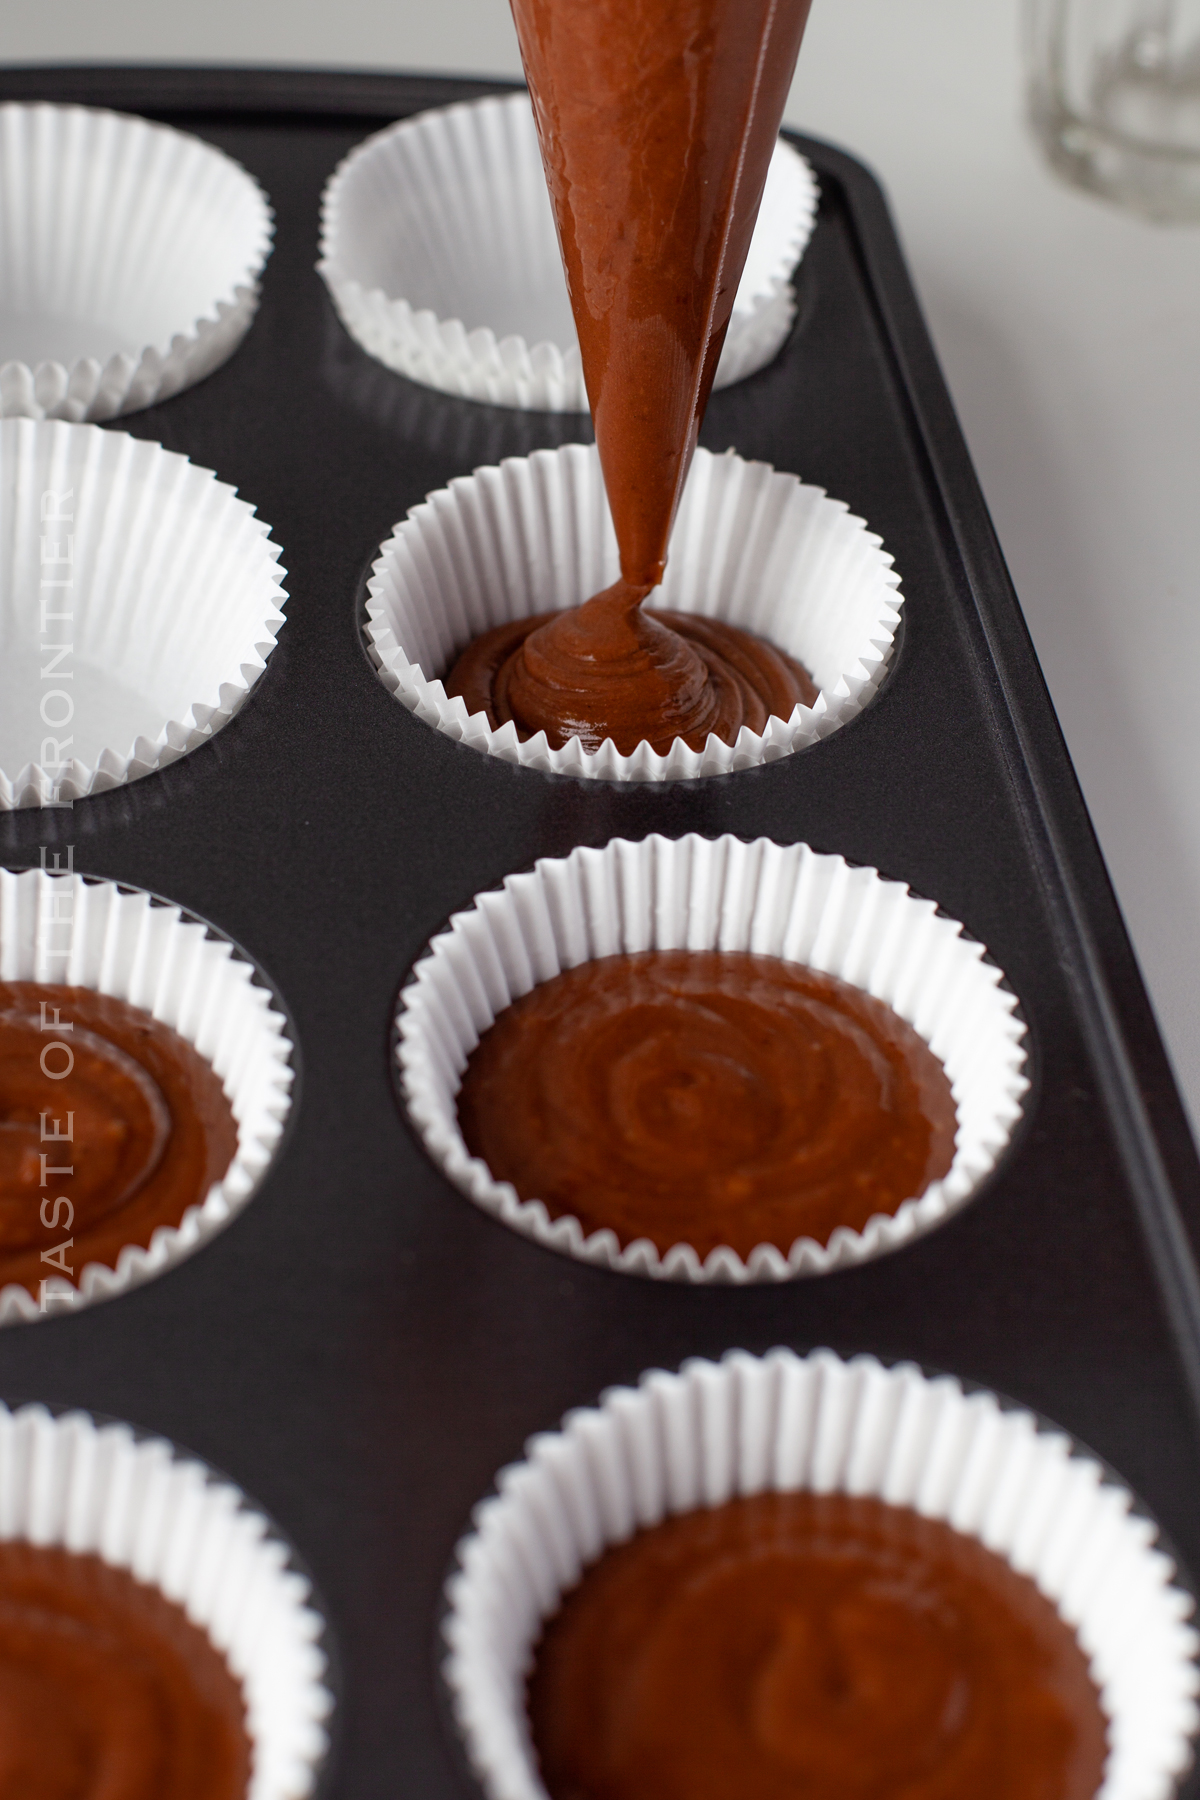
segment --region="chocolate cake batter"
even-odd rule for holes
[[[811,0],[533,0],[511,0],[564,261],[603,473],[620,551],[620,581],[579,608],[549,618],[506,658],[502,688],[489,707],[499,722],[511,716],[526,737],[544,728],[552,745],[579,735],[591,749],[610,737],[626,755],[643,739],[664,747],[676,734],[701,747],[710,731],[732,743],[738,728],[728,645],[702,645],[642,610],[641,602],[662,580],[670,529],[698,436],[754,225]],[[786,659],[764,681],[748,678],[762,706],[786,718],[805,693]],[[757,665],[763,654],[750,635],[728,626],[738,659]],[[477,707],[456,667],[446,687]]]
[[[208,1637],[159,1592],[95,1557],[21,1542],[0,1543],[0,1793],[15,1800],[245,1800],[250,1776],[250,1753],[240,1686]]]
[[[608,1551],[567,1597],[539,1644],[527,1694],[533,1739],[550,1800],[939,1800],[1095,1800],[1106,1756],[1106,1721],[1075,1634],[1033,1584],[976,1540],[901,1507],[840,1494],[770,1493],[675,1517]]]
[[[612,956],[589,961],[538,986],[500,1013],[469,1059],[458,1098],[458,1118],[468,1148],[525,1200],[541,1199],[552,1217],[576,1215],[587,1233],[610,1227],[623,1244],[646,1237],[663,1253],[678,1242],[692,1244],[701,1257],[726,1244],[746,1258],[759,1243],[775,1244],[785,1255],[800,1235],[825,1243],[839,1224],[860,1230],[875,1213],[890,1214],[947,1172],[953,1159],[957,1112],[943,1067],[921,1037],[887,1006],[846,983],[798,964],[753,954],[683,950]]]
[[[63,1275],[76,1282],[89,1261],[113,1267],[126,1244],[146,1248],[159,1225],[175,1226],[225,1173],[237,1148],[237,1127],[221,1082],[209,1063],[181,1036],[140,1009],[85,988],[19,982],[0,984],[0,1283],[21,1282],[37,1297],[40,1280]],[[71,1240],[52,1262],[43,1254]]]
[[[635,653],[627,677],[613,667],[607,670],[613,684],[601,725],[572,711],[571,693],[558,682],[554,662],[545,663],[547,642],[559,649],[568,641],[586,666],[596,630],[594,600],[582,609],[538,615],[497,627],[475,640],[458,660],[446,690],[463,697],[470,713],[484,711],[493,730],[514,719],[522,740],[545,728],[550,746],[558,749],[575,736],[592,752],[609,736],[622,754],[631,754],[644,739],[659,754],[667,755],[675,738],[682,737],[695,751],[703,749],[710,731],[731,745],[744,725],[761,735],[771,714],[788,720],[797,702],[812,706],[818,690],[802,666],[761,638],[715,619],[675,612],[634,612],[634,631],[678,639],[669,663],[642,668]],[[557,689],[559,709],[553,718],[543,713],[535,727],[537,700],[529,701],[529,683],[543,679]],[[698,685],[702,685],[714,709],[699,729],[689,723]]]

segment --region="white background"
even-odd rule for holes
[[[1019,0],[816,0],[787,121],[842,143],[871,163],[887,187],[930,322],[1193,1118],[1200,1121],[1200,702],[1195,673],[1200,634],[1200,227],[1154,227],[1062,186],[1043,166],[1022,122]],[[0,55],[5,62],[102,60],[296,63],[516,75],[520,64],[505,0],[342,0],[213,0],[187,8],[159,0],[4,0]]]

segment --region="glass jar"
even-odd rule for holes
[[[1072,182],[1159,220],[1200,221],[1200,0],[1026,0],[1026,38],[1029,104],[1033,126],[1052,164]]]

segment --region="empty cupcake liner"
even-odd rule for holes
[[[290,1564],[290,1549],[239,1490],[162,1439],[138,1437],[127,1424],[98,1424],[83,1411],[52,1415],[41,1405],[11,1411],[0,1403],[0,1537],[92,1555],[159,1590],[207,1634],[242,1684],[253,1757],[247,1800],[302,1800],[311,1793],[328,1742],[324,1723],[333,1703],[323,1680],[327,1663],[319,1642],[325,1626],[310,1602],[310,1582]]]
[[[228,940],[143,891],[67,873],[0,870],[0,980],[46,982],[88,988],[139,1007],[180,1034],[211,1064],[223,1085],[237,1124],[237,1149],[226,1173],[175,1227],[159,1227],[147,1248],[126,1245],[112,1269],[97,1263],[74,1269],[75,1286],[61,1274],[50,1275],[35,1299],[22,1284],[0,1287],[0,1325],[68,1311],[120,1294],[167,1271],[201,1248],[238,1214],[258,1187],[280,1142],[291,1101],[293,1047],[270,993]],[[55,861],[68,867],[73,852],[55,852]]]
[[[201,380],[231,357],[253,320],[274,226],[272,212],[258,184],[229,156],[191,135],[132,116],[77,105],[0,104],[0,415],[99,421],[152,405]]]
[[[1188,1623],[1192,1597],[1172,1583],[1175,1567],[1155,1545],[1154,1524],[1131,1511],[1133,1497],[1057,1431],[1043,1429],[1028,1412],[1007,1410],[989,1393],[966,1394],[952,1378],[929,1379],[909,1364],[887,1369],[867,1355],[845,1362],[826,1349],[801,1357],[780,1348],[761,1358],[733,1350],[718,1363],[693,1359],[677,1375],[651,1370],[635,1389],[617,1388],[526,1444],[526,1460],[499,1473],[496,1495],[475,1508],[474,1531],[458,1545],[458,1571],[448,1583],[445,1674],[471,1762],[491,1800],[546,1800],[525,1717],[524,1686],[541,1623],[601,1552],[667,1517],[765,1491],[843,1492],[913,1509],[977,1539],[1035,1583],[1079,1636],[1109,1722],[1109,1757],[1097,1800],[1166,1800],[1189,1763],[1197,1719],[1197,1634]]]
[[[570,444],[459,477],[412,510],[382,547],[368,583],[366,636],[381,679],[403,704],[450,737],[524,767],[580,777],[643,782],[722,774],[776,760],[829,735],[868,705],[887,671],[903,602],[897,576],[879,538],[841,502],[770,465],[697,450],[676,519],[664,583],[652,596],[654,605],[720,619],[761,635],[802,662],[820,690],[812,708],[798,704],[789,720],[771,717],[761,735],[744,726],[732,746],[711,735],[700,751],[678,738],[664,756],[643,741],[631,755],[621,755],[610,740],[591,753],[577,739],[553,750],[542,732],[522,743],[512,722],[495,731],[459,697],[447,697],[443,679],[467,643],[496,624],[580,603],[619,577],[617,548],[596,447]]]
[[[636,1275],[696,1282],[746,1283],[818,1275],[875,1258],[928,1231],[965,1204],[999,1159],[1022,1112],[1025,1031],[1000,972],[959,924],[897,882],[806,846],[691,837],[612,841],[602,849],[578,848],[565,859],[544,859],[477,898],[435,937],[400,996],[396,1051],[400,1082],[409,1112],[433,1159],[456,1186],[483,1209],[538,1244],[591,1264]],[[607,955],[676,948],[753,952],[797,962],[847,981],[888,1004],[920,1034],[943,1063],[957,1108],[958,1125],[952,1169],[891,1216],[875,1215],[861,1232],[840,1226],[825,1246],[802,1236],[786,1249],[760,1244],[745,1261],[729,1247],[717,1247],[702,1263],[691,1244],[674,1245],[664,1256],[644,1238],[622,1247],[615,1232],[603,1229],[586,1236],[573,1215],[552,1220],[541,1200],[524,1201],[466,1148],[457,1120],[456,1099],[469,1054],[504,1007],[561,971]]]
[[[209,739],[237,712],[265,666],[283,620],[283,573],[266,524],[213,473],[156,444],[96,426],[14,419],[0,421],[0,809],[71,802],[161,769]]]
[[[538,410],[588,412],[578,344],[528,94],[461,103],[403,120],[358,145],[332,175],[323,197],[320,271],[348,332],[375,358],[414,381],[474,400]],[[741,379],[771,362],[788,334],[796,308],[790,280],[814,227],[819,191],[810,164],[781,139],[774,150],[759,215],[716,377],[717,388]]]

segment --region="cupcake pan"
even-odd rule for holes
[[[481,895],[434,940],[401,998],[396,1059],[409,1113],[434,1158],[462,1191],[517,1232],[588,1263],[658,1278],[739,1282],[829,1273],[894,1249],[945,1220],[967,1201],[1003,1153],[1019,1115],[1027,1083],[1015,997],[1001,989],[1001,971],[983,960],[983,947],[961,936],[961,927],[875,872],[796,846],[690,836],[680,839],[612,840],[603,851],[585,848],[507,879],[502,890]],[[614,1232],[601,1230],[585,1238],[577,1218],[553,1218],[536,1198],[526,1202],[467,1150],[457,1123],[456,1096],[468,1056],[504,1007],[561,971],[597,957],[679,948],[750,952],[800,963],[848,981],[893,1007],[930,1044],[951,1082],[958,1118],[954,1160],[946,1176],[888,1216],[874,1216],[862,1232],[840,1227],[825,1246],[803,1236],[790,1245],[759,1245],[745,1261],[727,1246],[712,1250],[702,1265],[693,1246],[680,1242],[662,1256],[648,1239],[621,1246]]]
[[[400,122],[358,146],[333,174],[322,199],[321,261],[318,266],[347,330],[371,355],[397,372],[442,391],[496,404],[564,412],[589,410],[579,351],[529,100],[524,93],[463,103]],[[715,381],[718,389],[760,370],[779,352],[796,312],[790,279],[812,232],[819,193],[811,165],[782,139],[777,143]]]
[[[712,735],[699,751],[680,739],[662,756],[645,743],[623,756],[610,740],[590,753],[575,740],[551,749],[543,732],[522,743],[512,722],[495,731],[441,681],[467,643],[487,629],[561,605],[577,605],[618,579],[618,553],[595,446],[568,445],[462,477],[412,510],[384,545],[368,583],[366,636],[382,682],[404,705],[446,735],[529,769],[608,780],[646,781],[723,774],[776,760],[835,732],[867,706],[887,672],[903,603],[890,555],[844,503],[767,465],[697,450],[673,528],[665,581],[652,597],[656,606],[712,616],[761,635],[802,662],[820,690],[812,707],[798,705],[789,720],[771,717],[761,735],[744,726],[732,746]]]
[[[1158,1519],[1186,1578],[1200,1566],[1200,1307],[1194,1267],[1200,1169],[1084,810],[876,187],[849,157],[806,142],[822,191],[819,221],[796,277],[797,324],[771,367],[714,395],[703,444],[825,488],[880,537],[902,582],[902,624],[879,692],[845,728],[776,761],[721,777],[665,782],[582,781],[515,766],[450,739],[398,703],[377,678],[362,632],[371,569],[399,519],[461,476],[585,437],[580,418],[478,405],[405,382],[348,337],[312,264],[322,188],[352,147],[401,116],[481,95],[482,84],[334,74],[40,69],[0,74],[0,97],[88,103],[163,118],[214,143],[257,179],[279,213],[258,319],[238,355],[202,384],[118,426],[214,472],[260,507],[287,562],[288,624],[250,703],[208,742],[141,781],[0,817],[0,865],[55,865],[163,895],[226,933],[279,984],[303,1073],[287,1136],[249,1205],[194,1256],[114,1302],[0,1332],[0,1395],[131,1419],[186,1445],[263,1503],[311,1568],[342,1655],[327,1792],[462,1800],[478,1792],[440,1687],[437,1610],[454,1549],[479,1499],[532,1435],[650,1369],[815,1345],[956,1374],[1051,1420],[1111,1467]],[[447,1180],[403,1115],[388,1053],[398,994],[422,951],[455,913],[537,860],[655,835],[805,844],[904,884],[982,943],[1019,998],[1030,1087],[1006,1152],[968,1205],[898,1251],[807,1281],[699,1284],[635,1279],[555,1254],[490,1217]]]

